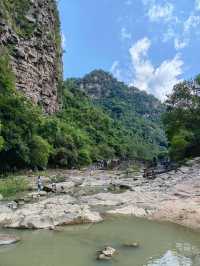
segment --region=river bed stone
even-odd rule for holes
[[[88,205],[78,205],[75,200],[75,199],[67,195],[63,196],[59,196],[40,201],[37,203],[31,204],[27,204],[21,208],[20,208],[15,211],[9,208],[4,207],[4,211],[1,210],[0,220],[0,224],[5,227],[10,228],[16,228],[39,229],[52,229],[60,225],[74,224],[83,223],[91,223],[98,222],[102,221],[100,214],[96,212],[92,212]]]
[[[47,193],[45,198],[41,197],[35,192],[36,201],[27,203],[15,210],[7,208],[0,203],[0,225],[13,228],[53,228],[60,225],[67,224],[90,222],[98,222],[103,220],[101,214],[124,215],[128,215],[163,221],[168,221],[180,224],[195,229],[200,229],[200,157],[188,162],[187,166],[183,166],[176,171],[160,174],[154,180],[150,180],[143,178],[142,174],[132,174],[127,176],[124,171],[116,170],[111,171],[99,170],[91,171],[87,169],[81,171],[75,170],[63,170],[63,173],[58,170],[58,175],[65,176],[65,181],[56,185],[59,187],[63,186],[66,189],[65,194],[57,193]],[[126,187],[126,190],[119,191],[119,186]],[[51,180],[51,176],[42,179],[47,181]],[[34,185],[36,181],[36,176],[32,184]]]

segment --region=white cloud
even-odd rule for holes
[[[192,37],[193,39],[195,35],[198,34],[198,27],[200,24],[200,16],[192,14],[188,16],[188,18],[180,23],[179,24],[179,29],[177,29],[177,25],[175,28],[171,23],[168,27],[167,31],[165,32],[164,32],[162,40],[164,42],[171,41],[171,39],[174,43],[174,47],[176,50],[180,50],[183,49],[190,44]]]
[[[146,56],[147,53],[151,45],[151,44],[150,40],[146,37],[136,42],[130,49],[130,53],[132,57],[132,58],[135,62],[139,62],[142,56]]]
[[[171,27],[169,27],[166,32],[164,32],[162,41],[165,42],[170,41],[170,40],[175,38],[176,34],[173,28]]]
[[[188,45],[189,41],[189,40],[186,39],[182,40],[178,39],[180,38],[175,38],[174,41],[174,46],[176,50],[180,50],[184,48]]]
[[[151,41],[147,38],[143,38],[135,43],[129,50],[131,57],[132,63],[133,77],[132,84],[140,89],[145,90],[148,92],[153,94],[162,100],[165,100],[166,95],[170,93],[174,85],[180,81],[179,77],[182,73],[182,68],[184,64],[179,55],[176,55],[173,59],[169,60],[165,60],[157,67],[154,66],[148,58],[148,52],[151,46]]]
[[[173,19],[173,15],[174,7],[172,4],[167,2],[168,3],[166,3],[162,5],[156,4],[155,3],[150,5],[148,12],[148,16],[151,22],[156,22],[160,20],[168,21],[172,19]]]
[[[62,48],[65,49],[66,47],[66,38],[64,33],[62,32],[61,38],[62,40]]]
[[[196,0],[195,2],[195,6],[196,10],[200,10],[200,0]]]
[[[199,26],[200,22],[200,16],[192,15],[190,15],[186,21],[184,23],[184,30],[185,32],[189,32],[192,28],[197,28],[195,27]]]
[[[128,32],[127,28],[123,27],[121,29],[121,39],[124,40],[129,39],[129,41],[132,37],[131,33],[129,32]]]
[[[110,71],[113,75],[113,76],[119,80],[122,80],[122,76],[120,66],[119,61],[114,61],[110,69]]]
[[[189,45],[192,39],[199,31],[197,30],[200,24],[200,16],[192,14],[186,19],[186,20],[182,22],[182,28],[181,32],[174,34],[174,46],[176,50],[180,50],[184,48]],[[200,3],[200,0],[199,1]]]
[[[195,8],[194,6],[193,11],[189,10],[190,14],[185,20],[183,16],[179,17],[175,12],[175,4],[171,3],[170,0],[165,0],[161,1],[155,0],[142,0],[144,5],[147,10],[147,14],[149,18],[150,22],[164,22],[167,26],[163,33],[162,40],[164,43],[169,41],[173,42],[175,50],[179,50],[183,49],[190,44],[191,40],[196,36],[200,35],[200,15],[195,11],[200,11],[200,0],[193,0],[193,3],[195,3]]]

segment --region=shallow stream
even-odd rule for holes
[[[93,225],[71,226],[64,227],[61,232],[47,231],[43,230],[31,231],[26,231],[0,230],[0,233],[6,233],[15,234],[21,237],[22,241],[15,245],[4,247],[0,247],[0,266],[96,266],[100,265],[133,266],[200,266],[200,237],[200,233],[175,225],[167,223],[160,223],[134,218],[111,217],[102,223]],[[120,252],[112,260],[103,262],[96,260],[96,251],[108,245],[115,248]],[[123,243],[132,243],[137,241],[141,244],[139,248],[131,248],[123,247]]]

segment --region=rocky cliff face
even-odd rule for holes
[[[58,12],[55,0],[0,0],[0,47],[3,52],[9,53],[11,60],[11,65],[16,77],[16,88],[21,91],[35,103],[41,105],[46,113],[53,113],[59,109],[59,92],[58,88],[62,75],[61,51],[60,28]]]

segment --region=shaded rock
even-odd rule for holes
[[[43,192],[48,193],[53,192],[54,193],[55,192],[51,185],[47,185],[43,187],[43,191],[40,192]]]

